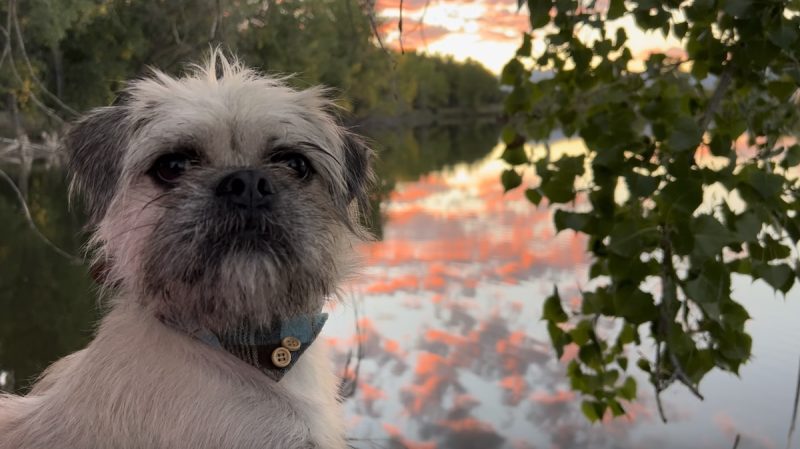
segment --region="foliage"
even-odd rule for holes
[[[511,166],[501,177],[506,189],[523,186],[534,205],[546,201],[555,206],[554,221],[558,231],[570,229],[587,237],[591,279],[578,310],[565,311],[558,290],[545,301],[543,317],[558,355],[568,343],[578,345],[578,357],[567,365],[571,386],[585,398],[582,409],[589,420],[624,414],[623,402],[635,399],[637,387],[629,366],[630,353],[637,347],[645,352],[636,365],[648,375],[657,395],[678,380],[700,397],[697,387],[708,372],[714,369],[737,373],[750,356],[751,339],[744,327],[749,315],[732,296],[731,279],[735,273],[762,280],[785,295],[800,274],[796,248],[800,236],[797,165],[800,161],[800,148],[794,140],[800,117],[792,96],[800,82],[800,1],[704,0],[685,1],[613,0],[606,2],[563,0],[528,0],[532,33],[526,33],[515,57],[504,68],[501,82],[513,87],[504,104],[509,119],[502,136],[506,146],[503,158]],[[642,61],[635,60],[623,25],[626,21],[649,33],[661,33],[681,43],[681,52],[652,52]],[[585,154],[551,158],[550,151],[532,153],[524,144],[530,140],[546,143],[557,132],[583,139]],[[530,169],[536,177],[522,177]]]
[[[5,30],[12,38],[19,30],[24,48],[18,44],[9,46],[11,60],[0,66],[0,92],[11,93],[30,122],[46,128],[40,108],[31,99],[31,95],[66,118],[75,114],[60,114],[110,103],[127,80],[144,75],[152,66],[173,73],[181,71],[186,63],[199,61],[212,45],[221,45],[251,65],[272,73],[297,75],[290,82],[303,86],[320,83],[336,88],[347,96],[342,105],[361,117],[378,114],[393,116],[419,109],[460,108],[467,109],[500,103],[502,97],[496,77],[475,62],[459,63],[449,59],[414,53],[400,55],[381,48],[375,41],[371,13],[355,0],[282,0],[205,2],[148,0],[131,2],[126,0],[14,0],[0,7],[0,13],[9,18],[10,30]],[[431,76],[421,79],[418,74],[423,72]],[[56,99],[64,100],[64,109]]]

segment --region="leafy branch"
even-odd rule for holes
[[[800,114],[792,98],[800,85],[800,4],[789,2],[736,0],[727,2],[611,0],[603,8],[595,1],[520,1],[528,6],[533,33],[526,33],[515,57],[503,69],[501,81],[512,88],[504,103],[508,121],[501,135],[506,147],[502,157],[510,166],[500,177],[505,189],[523,188],[531,203],[553,205],[556,230],[571,230],[586,236],[592,288],[583,290],[580,309],[567,313],[556,290],[545,302],[543,316],[558,356],[571,344],[578,346],[578,357],[566,367],[572,388],[584,396],[582,409],[590,421],[624,414],[623,402],[635,399],[637,387],[627,360],[632,349],[641,348],[636,365],[650,377],[660,416],[666,421],[660,394],[677,381],[702,400],[699,384],[713,368],[736,373],[750,357],[751,339],[744,327],[750,316],[732,295],[731,284],[734,273],[763,281],[779,292],[786,294],[800,276],[797,247],[800,236],[798,192],[800,183],[792,172],[800,163],[800,146],[785,138],[800,130]],[[645,32],[659,31],[680,41],[682,56],[653,52],[640,61],[633,58],[626,31],[615,20],[628,17]],[[556,159],[526,151],[528,141],[547,143],[556,131],[582,139],[585,153]],[[616,324],[599,335],[595,330],[599,317]],[[531,168],[539,183],[527,183],[523,176]],[[708,196],[709,189],[722,189],[723,195]],[[541,39],[545,45],[534,48],[533,39]]]

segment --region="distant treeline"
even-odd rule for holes
[[[241,57],[248,64],[269,73],[296,74],[291,82],[301,87],[321,83],[338,89],[344,106],[358,116],[400,116],[415,110],[436,111],[442,109],[468,111],[499,103],[502,97],[496,77],[476,62],[459,63],[451,59],[413,53],[401,54],[382,49],[375,37],[374,29],[379,26],[365,2],[357,0],[208,0],[24,0],[5,4],[0,9],[5,17],[10,11],[11,35],[19,31],[24,48],[17,42],[0,68],[0,89],[6,97],[5,106],[13,110],[13,102],[29,120],[45,120],[46,116],[36,104],[37,99],[58,113],[67,110],[57,100],[78,111],[110,103],[127,80],[146,74],[149,66],[178,74],[188,62],[199,61],[212,45],[218,45]]]

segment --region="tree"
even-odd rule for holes
[[[419,104],[425,107],[442,107],[431,88],[436,89],[442,82],[418,90],[414,72],[420,68],[438,70],[446,68],[443,75],[445,87],[459,85],[465,95],[451,106],[462,107],[471,99],[469,107],[498,103],[500,98],[497,79],[484,68],[474,63],[463,64],[441,58],[415,54],[399,55],[376,45],[372,12],[355,0],[265,0],[244,2],[237,0],[199,2],[187,0],[162,1],[92,0],[0,0],[0,29],[3,45],[0,61],[0,93],[4,94],[8,109],[18,109],[22,118],[19,128],[36,131],[57,128],[83,110],[110,103],[130,79],[146,75],[151,66],[172,74],[180,73],[187,63],[200,61],[212,45],[218,45],[243,59],[250,66],[278,75],[297,74],[288,81],[303,87],[314,84],[322,84],[338,89],[348,97],[340,103],[359,117],[378,114],[391,115],[413,110]]]
[[[785,295],[800,275],[797,250],[800,233],[797,166],[800,161],[800,148],[794,140],[800,119],[793,95],[800,84],[800,7],[799,1],[761,0],[627,1],[527,0],[532,32],[526,33],[515,57],[504,68],[501,82],[514,88],[504,102],[508,120],[502,135],[506,148],[502,157],[511,167],[501,175],[506,190],[524,187],[527,198],[536,205],[546,201],[555,207],[554,222],[558,231],[571,230],[586,236],[591,260],[589,285],[578,310],[565,311],[557,290],[545,301],[543,313],[556,352],[561,355],[566,344],[578,344],[580,352],[567,368],[572,388],[584,396],[582,409],[589,420],[601,419],[608,410],[616,416],[624,413],[622,401],[635,399],[637,387],[629,366],[628,349],[639,348],[651,355],[638,359],[637,367],[647,373],[657,395],[677,381],[700,397],[699,383],[712,368],[735,373],[750,357],[751,339],[744,328],[749,314],[731,295],[731,278],[735,273],[762,280]],[[636,64],[622,22],[625,18],[647,32],[673,37],[683,46],[679,54],[655,51],[641,64]],[[556,131],[583,139],[585,154],[551,158],[547,141]],[[530,140],[544,143],[546,151],[530,151],[524,144]],[[545,44],[534,51],[535,39]],[[725,195],[710,195],[713,189]]]

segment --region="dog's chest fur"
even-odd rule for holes
[[[343,423],[336,400],[337,381],[325,353],[324,342],[313,344],[289,373],[278,383],[230,355],[207,346],[167,327],[137,306],[121,305],[104,320],[97,337],[87,348],[55,364],[27,397],[13,397],[0,400],[0,449],[55,449],[156,448],[171,449],[254,448],[321,449],[345,447]]]

